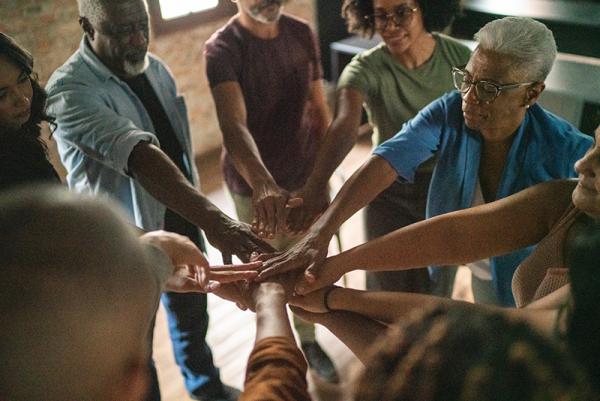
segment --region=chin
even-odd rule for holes
[[[572,201],[576,208],[580,210],[589,216],[595,219],[600,219],[600,195],[595,196],[593,197],[586,194],[581,193],[583,189],[576,187],[573,192],[572,197]]]
[[[125,60],[123,64],[123,70],[128,76],[133,77],[141,74],[148,68],[149,64],[149,59],[146,54],[143,59],[138,61],[133,61]]]

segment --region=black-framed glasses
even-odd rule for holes
[[[531,85],[536,83],[535,81],[531,82],[508,84],[501,85],[490,81],[482,80],[475,81],[470,78],[468,71],[453,66],[452,71],[453,82],[455,87],[462,95],[466,95],[471,88],[474,87],[476,96],[479,101],[487,104],[491,103],[499,96],[502,91],[514,89],[525,86]]]
[[[412,7],[405,5],[397,6],[391,13],[385,13],[377,12],[365,17],[368,20],[372,22],[375,28],[380,31],[386,30],[390,21],[397,27],[409,25],[412,20],[414,14],[418,9],[418,7]]]

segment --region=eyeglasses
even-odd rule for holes
[[[413,8],[405,5],[396,7],[391,13],[375,13],[365,17],[366,19],[374,24],[375,29],[382,31],[386,30],[390,21],[397,27],[409,25],[412,20],[414,13],[418,10],[418,6]]]
[[[493,82],[482,80],[476,81],[470,80],[468,71],[453,66],[452,71],[453,81],[455,88],[465,96],[474,85],[476,98],[481,102],[488,104],[492,103],[500,94],[502,91],[514,89],[524,86],[535,84],[536,82],[517,83],[513,84],[500,85]]]

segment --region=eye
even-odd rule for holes
[[[17,82],[18,84],[22,84],[28,82],[30,80],[30,76],[27,74],[23,73],[19,78]]]
[[[480,86],[480,90],[484,90],[483,91],[491,94],[495,93],[497,89],[496,86],[488,82],[482,81],[481,80],[479,84]]]

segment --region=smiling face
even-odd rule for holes
[[[576,207],[595,219],[600,221],[600,130],[599,126],[595,132],[595,142],[587,153],[579,160],[575,164],[575,169],[579,175],[578,180],[578,184],[574,190],[572,196],[573,203]]]
[[[503,90],[489,105],[478,100],[473,85],[468,92],[462,95],[462,108],[465,124],[470,128],[480,132],[484,139],[490,141],[503,141],[510,137],[523,120],[527,107],[533,104],[543,89],[542,83],[530,86],[524,86],[513,89]],[[523,78],[515,75],[511,66],[511,60],[500,54],[487,50],[477,49],[471,57],[465,69],[468,73],[468,80],[473,81],[485,80],[499,85],[523,82]]]
[[[238,0],[239,10],[255,21],[264,24],[272,24],[277,23],[282,13],[284,0]]]
[[[387,23],[385,27],[375,24],[375,29],[381,36],[387,47],[392,54],[402,54],[411,48],[417,40],[427,33],[424,25],[423,16],[418,4],[415,0],[374,0],[373,5],[374,15],[387,15],[388,19]],[[399,10],[403,10],[413,15],[406,17],[404,24],[397,24],[391,20],[391,16]],[[414,12],[407,10],[417,8]]]
[[[119,3],[115,2],[106,11],[107,16],[103,21],[99,21],[97,26],[92,26],[93,35],[88,35],[89,44],[100,59],[112,72],[121,77],[128,78],[141,74],[148,65],[147,53],[149,42],[149,30],[148,15],[145,2],[141,0],[130,0]]]
[[[0,57],[0,127],[15,130],[19,129],[29,120],[31,113],[31,100],[33,96],[33,90],[30,78],[26,73],[16,65],[4,57]]]

